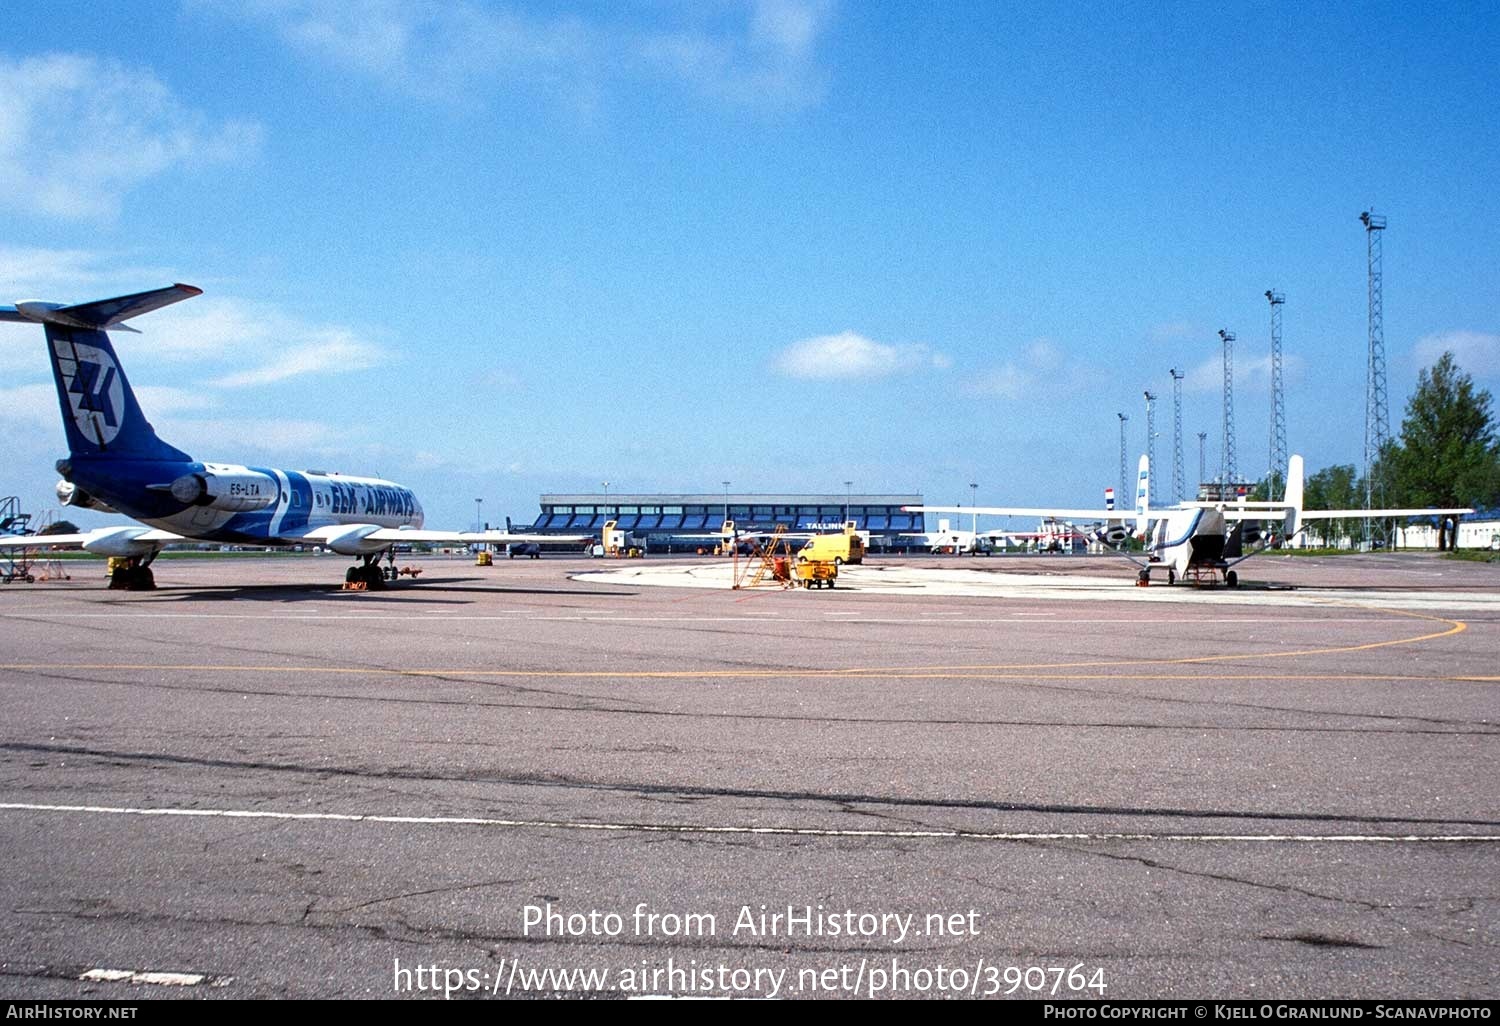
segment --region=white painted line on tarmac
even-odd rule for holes
[[[164,971],[148,971],[94,968],[78,975],[79,981],[98,982],[111,982],[166,986],[197,986],[207,982],[210,986],[221,987],[230,983],[233,977],[211,977],[205,974]]]
[[[1398,844],[1500,843],[1500,834],[1383,835],[1377,834],[1224,834],[1125,832],[1004,832],[949,830],[901,830],[598,822],[578,821],[520,820],[485,817],[428,817],[372,814],[298,813],[257,810],[150,808],[19,803],[0,803],[0,811],[53,813],[87,815],[129,815],[155,817],[208,818],[311,822],[371,823],[395,825],[484,827],[626,833],[788,836],[802,837],[955,840],[1002,842],[1052,841],[1100,842],[1135,841],[1199,843]]]

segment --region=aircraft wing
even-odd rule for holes
[[[1046,518],[1101,520],[1121,520],[1133,518],[1133,510],[1093,510],[1050,508],[1012,507],[902,506],[904,512],[973,514],[1008,517],[1012,516]]]
[[[587,542],[595,535],[552,535],[495,531],[467,531],[433,530],[417,528],[382,528],[371,525],[353,525],[343,524],[316,528],[296,537],[296,540],[316,543],[357,532],[361,540],[371,542],[400,543],[473,544],[542,543],[565,544]]]
[[[1316,519],[1374,519],[1427,516],[1465,515],[1475,512],[1473,508],[1414,508],[1410,509],[1380,509],[1362,510],[1358,509],[1340,510],[1300,510],[1301,520]]]
[[[110,527],[96,529],[87,533],[34,535],[0,536],[0,548],[18,548],[25,549],[48,548],[63,546],[84,546],[107,538],[124,537],[132,541],[167,544],[189,540],[185,536],[157,529],[140,529],[129,527]]]
[[[22,535],[14,536],[0,536],[0,548],[20,549],[46,548],[61,546],[80,546],[93,537],[93,532],[85,534]]]

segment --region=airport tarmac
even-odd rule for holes
[[[109,592],[90,570],[64,582],[0,587],[0,937],[0,995],[13,998],[350,997],[672,993],[702,996],[913,996],[1494,998],[1500,953],[1500,564],[1452,563],[1426,553],[1329,558],[1264,557],[1245,564],[1243,589],[1135,588],[1128,564],[1080,557],[871,559],[827,591],[732,590],[699,560],[420,561],[421,579],[383,592],[341,593],[341,559],[158,560],[155,593]]]

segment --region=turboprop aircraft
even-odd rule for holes
[[[1303,530],[1305,521],[1319,519],[1389,518],[1472,514],[1473,509],[1433,508],[1310,511],[1302,509],[1304,461],[1300,455],[1290,456],[1284,501],[1189,502],[1156,511],[1149,507],[1149,461],[1144,454],[1140,459],[1133,533],[1115,509],[1091,510],[1024,507],[969,507],[966,511],[983,515],[1080,519],[1106,522],[1096,537],[1116,547],[1119,553],[1138,567],[1137,584],[1149,585],[1152,568],[1165,567],[1168,585],[1182,579],[1202,583],[1221,579],[1230,588],[1238,585],[1237,564],[1265,550],[1266,544],[1230,561],[1223,555],[1234,523],[1282,518],[1285,539],[1290,540]],[[1143,543],[1143,559],[1138,559],[1118,547],[1132,534]],[[960,507],[903,506],[910,512],[958,512]]]
[[[124,561],[111,575],[110,587],[140,589],[155,587],[150,565],[166,545],[189,540],[276,546],[314,545],[363,560],[347,570],[346,582],[378,587],[395,574],[394,546],[411,543],[583,542],[587,536],[545,536],[493,531],[427,531],[420,502],[410,489],[390,481],[318,471],[295,471],[197,460],[159,438],[140,407],[106,332],[135,330],[124,321],[201,294],[195,286],[177,284],[167,288],[76,305],[31,301],[0,307],[0,320],[43,325],[70,455],[58,462],[58,498],[63,505],[122,513],[141,524],[106,527],[80,534],[3,537],[0,547],[27,549],[71,544]],[[379,564],[383,554],[392,562],[387,572]]]

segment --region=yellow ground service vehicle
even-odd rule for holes
[[[856,529],[856,521],[846,521],[842,532],[815,536],[808,540],[797,554],[797,562],[831,562],[836,565],[851,564],[857,565],[862,563],[865,550],[863,541]]]
[[[796,564],[796,578],[804,588],[834,588],[838,572],[838,565],[829,561],[805,561],[800,559]]]

